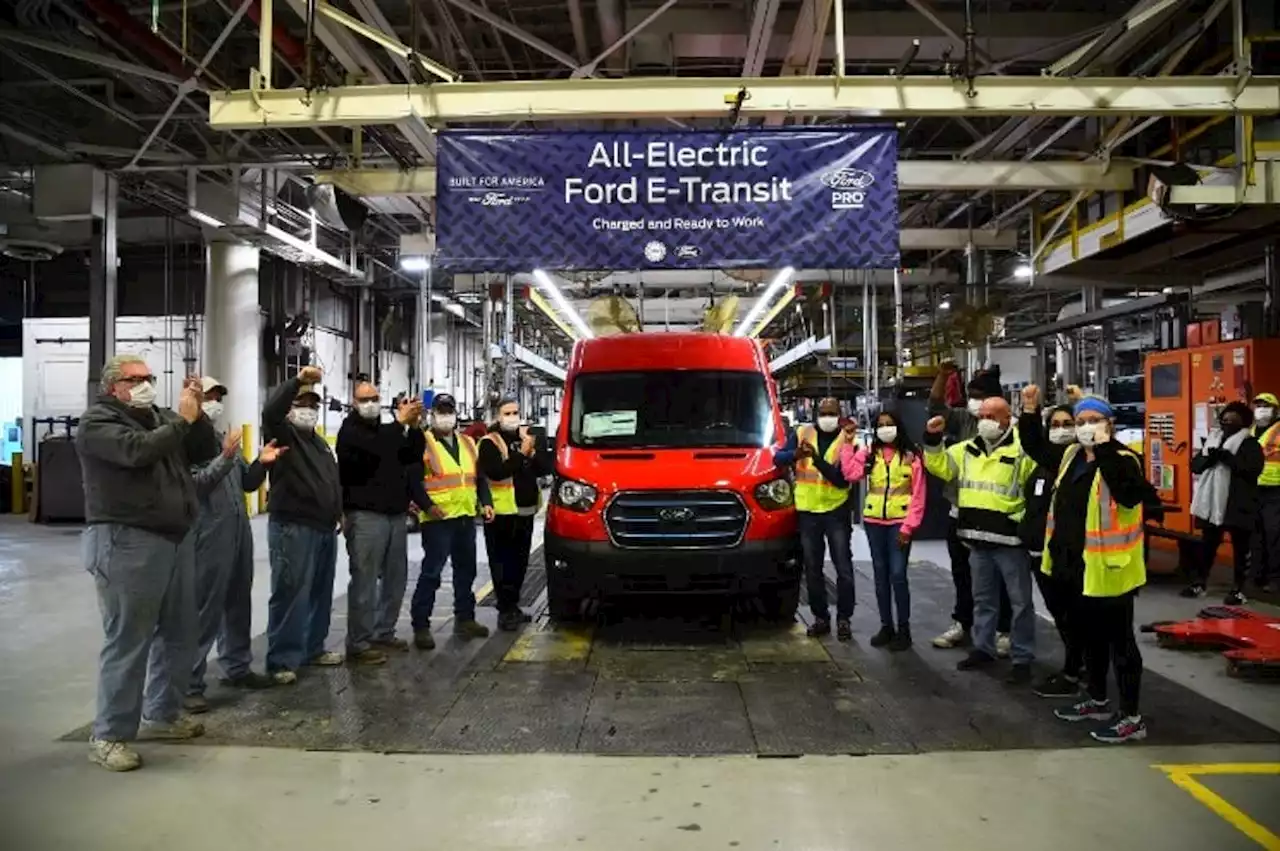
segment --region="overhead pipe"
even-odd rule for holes
[[[615,44],[622,38],[624,30],[619,0],[597,0],[597,13],[602,44],[606,46]],[[615,51],[606,58],[606,66],[610,72],[620,75],[626,72],[625,51]]]
[[[110,0],[85,0],[85,8],[92,13],[110,24],[128,41],[134,44],[171,73],[184,79],[188,76],[185,60],[180,53],[157,36],[145,25],[132,16],[126,8]]]

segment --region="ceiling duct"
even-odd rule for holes
[[[15,260],[26,262],[42,262],[51,260],[59,256],[63,250],[62,246],[51,242],[27,239],[0,237],[0,254]]]
[[[359,232],[368,216],[368,209],[360,202],[329,184],[314,184],[306,187],[306,196],[309,205],[323,223],[332,228],[346,232]]]

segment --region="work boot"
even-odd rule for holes
[[[887,646],[890,651],[900,652],[908,650],[912,647],[913,641],[911,631],[909,626],[900,626],[897,630],[893,638]]]
[[[485,626],[473,619],[460,619],[455,621],[453,629],[454,634],[465,639],[487,638],[490,634],[490,630]]]
[[[885,647],[893,640],[896,635],[895,629],[891,626],[882,626],[880,630],[870,639],[870,645],[876,648]]]
[[[1080,678],[1073,678],[1061,673],[1050,675],[1033,687],[1033,693],[1042,698],[1069,698],[1077,696],[1080,691]]]
[[[940,649],[949,649],[968,646],[971,642],[970,630],[957,622],[953,622],[951,626],[943,633],[932,640],[933,646]]]
[[[1025,663],[1015,663],[1012,667],[1005,680],[1006,684],[1011,685],[1024,685],[1031,682],[1032,678],[1032,673],[1030,665]]]
[[[831,631],[831,624],[829,619],[824,618],[817,619],[806,629],[806,634],[810,637],[819,637],[829,635]]]
[[[141,756],[125,742],[102,740],[91,738],[89,756],[90,761],[111,771],[118,772],[125,772],[134,770],[142,766]]]
[[[232,678],[220,678],[220,684],[227,687],[245,689],[256,690],[269,688],[276,684],[275,679],[271,676],[255,672],[251,670],[239,676]]]
[[[998,633],[996,641],[996,654],[998,658],[1009,658],[1011,651],[1011,636],[1007,633]]]
[[[408,652],[410,646],[408,641],[394,636],[387,638],[371,640],[371,645],[384,651]]]
[[[334,667],[342,665],[344,661],[343,655],[333,651],[322,651],[308,660],[305,664],[317,667]]]
[[[965,659],[960,661],[957,665],[957,670],[964,671],[975,670],[988,667],[996,662],[995,658],[985,652],[978,650],[973,650]]]
[[[183,707],[186,712],[193,715],[203,714],[208,712],[210,708],[208,701],[203,694],[186,695],[183,700]]]
[[[837,623],[837,638],[839,641],[846,642],[852,641],[853,636],[850,619],[839,619]]]
[[[154,722],[144,719],[141,725],[140,737],[153,740],[176,741],[182,741],[197,738],[204,734],[205,730],[204,725],[187,716],[183,715],[171,722]]]
[[[370,647],[366,649],[350,652],[348,653],[347,660],[349,664],[361,666],[378,666],[386,664],[388,660],[387,655],[382,650]]]
[[[414,631],[414,645],[417,649],[427,651],[435,649],[436,645],[434,637],[429,628],[425,628]]]
[[[498,619],[498,627],[501,631],[510,632],[518,630],[525,622],[524,613],[518,611],[508,611],[500,613]]]

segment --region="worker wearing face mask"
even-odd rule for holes
[[[277,684],[293,684],[302,665],[331,666],[342,664],[342,655],[324,650],[330,626],[336,557],[337,531],[342,513],[342,496],[337,462],[333,451],[318,429],[321,398],[314,386],[323,378],[319,367],[308,366],[270,392],[263,411],[264,434],[288,450],[270,470],[268,542],[272,574],[272,591],[268,607],[267,670]]]
[[[1227,606],[1245,604],[1244,589],[1252,536],[1259,508],[1259,479],[1265,468],[1264,452],[1258,440],[1252,436],[1253,412],[1248,406],[1240,402],[1232,402],[1224,407],[1219,416],[1219,428],[1210,433],[1200,451],[1191,461],[1192,473],[1200,477],[1193,494],[1190,512],[1202,531],[1201,556],[1197,580],[1181,593],[1185,597],[1203,597],[1219,547],[1225,535],[1230,535],[1233,550],[1234,572],[1232,586],[1224,601]]]
[[[974,651],[957,665],[961,671],[985,667],[995,662],[1000,579],[1004,581],[1012,605],[1011,640],[1012,669],[1007,680],[1013,684],[1029,683],[1034,656],[1035,618],[1029,559],[1018,528],[1026,513],[1026,486],[1034,471],[1035,462],[1026,455],[1013,428],[1011,408],[1002,397],[984,399],[980,409],[976,437],[944,449],[941,443],[946,421],[936,416],[925,425],[925,462],[928,472],[946,482],[956,482],[957,535],[970,549],[973,578],[974,616]]]
[[[848,504],[849,486],[840,468],[841,448],[853,440],[853,432],[840,429],[840,403],[832,397],[819,402],[816,426],[802,425],[790,435],[785,445],[775,453],[775,466],[794,469],[795,479],[794,499],[798,516],[809,602],[814,621],[807,631],[812,637],[831,633],[830,612],[824,570],[825,552],[828,548],[837,574],[837,638],[842,641],[852,640],[851,620],[855,604],[854,578],[851,547],[852,517]]]
[[[1280,574],[1280,419],[1277,415],[1280,401],[1273,393],[1262,393],[1253,401],[1254,431],[1262,450],[1265,465],[1257,481],[1259,509],[1256,530],[1258,545],[1254,548],[1257,555],[1254,579],[1260,591],[1269,591],[1271,584]]]
[[[538,478],[553,473],[552,464],[546,453],[538,453],[536,438],[522,425],[518,399],[507,397],[498,402],[496,421],[478,444],[478,461],[480,472],[489,483],[495,516],[492,523],[485,526],[486,548],[497,600],[499,629],[514,631],[531,618],[520,609],[520,596],[529,561],[535,517],[540,507],[541,497]]]
[[[999,365],[977,372],[966,387],[966,395],[961,405],[957,367],[953,360],[942,361],[930,394],[929,409],[930,415],[943,417],[945,444],[950,445],[969,440],[977,435],[978,414],[983,400],[1002,396]],[[932,641],[933,646],[942,649],[966,647],[972,643],[971,632],[974,621],[974,607],[969,549],[958,535],[956,491],[955,483],[944,483],[943,496],[950,504],[947,544],[955,595],[951,626]],[[1008,591],[1000,584],[997,629],[997,654],[1002,657],[1008,656],[1011,612]]]
[[[422,410],[418,397],[403,398],[395,408],[394,421],[383,423],[380,393],[374,385],[363,381],[354,388],[352,410],[340,427],[336,443],[349,571],[346,659],[360,665],[383,665],[387,660],[387,650],[407,651],[408,643],[394,634],[407,584],[408,568],[406,510],[422,484],[410,471],[425,450],[425,439],[418,425]]]
[[[451,394],[441,394],[433,397],[430,430],[425,435],[425,450],[414,471],[422,482],[424,491],[415,501],[419,506],[424,557],[411,604],[411,614],[415,646],[425,651],[435,648],[430,622],[445,563],[452,563],[454,634],[466,639],[487,637],[490,629],[476,621],[476,601],[473,587],[477,574],[475,519],[479,513],[487,524],[494,520],[494,510],[487,480],[479,472],[477,465],[478,453],[475,441],[457,432],[456,402]]]

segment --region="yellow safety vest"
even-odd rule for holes
[[[512,477],[502,480],[488,480],[495,514],[500,515],[516,515],[518,511],[515,498],[514,481]],[[509,448],[505,439],[498,435],[491,433],[485,436],[482,440],[491,442],[498,450],[505,463],[509,458]]]
[[[1265,461],[1264,468],[1258,479],[1258,485],[1271,487],[1280,486],[1280,421],[1269,426],[1260,438]]]
[[[907,515],[912,495],[912,464],[910,458],[904,460],[902,454],[895,450],[891,459],[885,463],[881,451],[873,449],[864,513],[864,517],[892,520],[904,519]]]
[[[810,458],[796,460],[794,499],[797,511],[812,513],[826,513],[839,508],[847,503],[849,496],[849,489],[836,487],[824,478]],[[828,448],[824,459],[831,465],[838,465],[841,448],[848,442],[842,429]],[[803,426],[797,430],[797,441],[807,443],[817,449],[817,432],[812,426]]]
[[[1024,487],[1036,465],[1025,453],[1014,430],[1010,436],[991,452],[984,452],[977,448],[977,437],[944,449],[940,446],[926,446],[924,459],[926,471],[945,482],[955,482],[957,490],[954,504],[960,516],[960,526],[956,534],[963,539],[1016,547],[1022,542],[1016,528],[1025,515],[1026,507]]]
[[[431,431],[427,431],[424,457],[424,487],[433,504],[444,513],[443,519],[477,516],[476,466],[477,452],[476,443],[469,437],[460,433],[455,435],[459,448],[459,460],[455,461],[452,455],[435,437]],[[430,522],[434,520],[426,511],[419,513],[420,522]]]
[[[1089,597],[1118,597],[1146,583],[1144,544],[1143,509],[1141,505],[1130,508],[1119,505],[1112,497],[1101,470],[1094,475],[1085,521],[1084,563],[1085,567],[1083,594]],[[1054,496],[1051,495],[1041,567],[1042,574],[1051,575],[1053,568],[1050,543],[1054,533]],[[1081,447],[1072,444],[1064,455],[1054,487],[1055,492]],[[1136,464],[1142,464],[1137,457],[1124,453]]]

